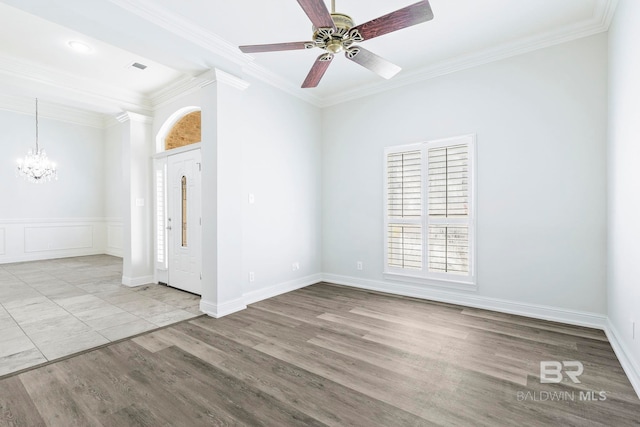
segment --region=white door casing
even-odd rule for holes
[[[168,214],[167,222],[169,255],[168,260],[168,284],[173,287],[200,295],[202,294],[201,284],[201,153],[199,149],[168,156],[167,180]]]

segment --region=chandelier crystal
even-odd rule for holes
[[[40,183],[53,180],[57,180],[57,172],[56,165],[47,158],[45,151],[39,148],[38,139],[38,101],[36,97],[36,144],[35,151],[29,149],[27,154],[23,159],[18,159],[17,173],[31,183]]]

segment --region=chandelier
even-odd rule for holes
[[[57,180],[57,174],[56,165],[47,158],[45,151],[40,149],[38,143],[38,100],[36,97],[36,143],[35,152],[29,148],[27,155],[23,158],[18,160],[17,173],[31,183],[41,183],[46,181]]]

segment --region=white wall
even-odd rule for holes
[[[606,196],[605,149],[607,105],[607,36],[602,34],[503,60],[329,108],[323,112],[323,270],[328,280],[372,288],[554,318],[588,324],[601,321],[606,311]],[[478,292],[448,291],[430,287],[401,285],[383,280],[383,147],[461,135],[477,133],[477,284]],[[356,261],[364,261],[364,271],[356,271]]]
[[[122,162],[122,126],[118,123],[107,127],[104,131],[104,154],[105,182],[104,205],[104,216],[106,220],[106,253],[111,255],[123,257],[123,218],[122,193],[124,188]]]
[[[296,98],[256,81],[245,91],[243,101],[243,142],[242,147],[243,193],[243,273],[245,294],[250,294],[249,302],[278,289],[292,289],[301,285],[318,282],[321,264],[321,145],[320,110]],[[250,271],[255,272],[255,282],[249,283],[247,279]],[[250,205],[247,198],[250,193],[254,195],[255,203]],[[293,272],[293,263],[299,263],[299,270]]]
[[[640,223],[637,218],[640,207],[640,138],[640,57],[638,53],[638,41],[640,37],[640,3],[636,0],[620,0],[609,34],[609,124],[608,169],[608,311],[611,327],[628,360],[628,365],[624,367],[640,395],[640,287],[637,282],[640,275],[640,264],[638,260],[638,245],[640,241]],[[633,322],[635,322],[635,340],[633,336]]]
[[[30,115],[0,110],[0,144],[3,148],[3,156],[0,160],[0,181],[3,188],[0,206],[0,263],[104,252],[103,194],[105,186],[103,154],[104,148],[103,134],[101,129],[39,117],[40,146],[58,166],[59,180],[41,184],[32,184],[16,176],[16,160],[25,155],[28,149],[35,147],[35,117]]]
[[[241,271],[229,271],[228,280],[221,281],[216,285],[239,287],[245,303],[250,303],[280,293],[320,281],[321,237],[321,143],[320,110],[298,99],[253,79],[249,87],[238,95],[239,112],[227,102],[219,90],[209,90],[215,85],[206,86],[203,90],[185,96],[160,108],[154,116],[153,135],[157,135],[162,125],[175,111],[188,106],[197,106],[203,109],[203,203],[211,202],[212,197],[218,198],[232,190],[231,201],[241,206],[239,219],[203,218],[203,229],[214,220],[222,227],[222,221],[240,231],[241,236],[232,238],[235,242],[218,242],[217,247],[236,248],[240,254],[239,264],[232,253],[233,260],[224,266],[240,266]],[[207,157],[217,161],[217,157],[225,154],[207,155],[207,144],[229,144],[229,140],[241,148],[238,155],[225,157],[223,167],[241,178],[240,186],[235,182],[214,178],[215,190],[209,186]],[[214,251],[205,250],[211,242],[204,241],[203,260],[205,269],[217,261],[209,258]],[[255,282],[248,282],[249,271],[255,272]],[[254,194],[255,204],[248,204],[248,193]],[[205,120],[217,120],[214,131]],[[224,299],[225,291],[217,289],[217,298]],[[298,262],[300,269],[293,272],[292,264]],[[203,288],[208,285],[203,274]],[[216,134],[206,136],[207,129]],[[208,301],[223,305],[225,301]],[[217,238],[225,234],[218,231]],[[223,81],[214,84],[225,85]]]

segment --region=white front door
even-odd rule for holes
[[[169,247],[168,270],[168,284],[173,287],[201,295],[201,157],[200,148],[168,157],[168,172],[167,176],[168,196],[168,241]]]

